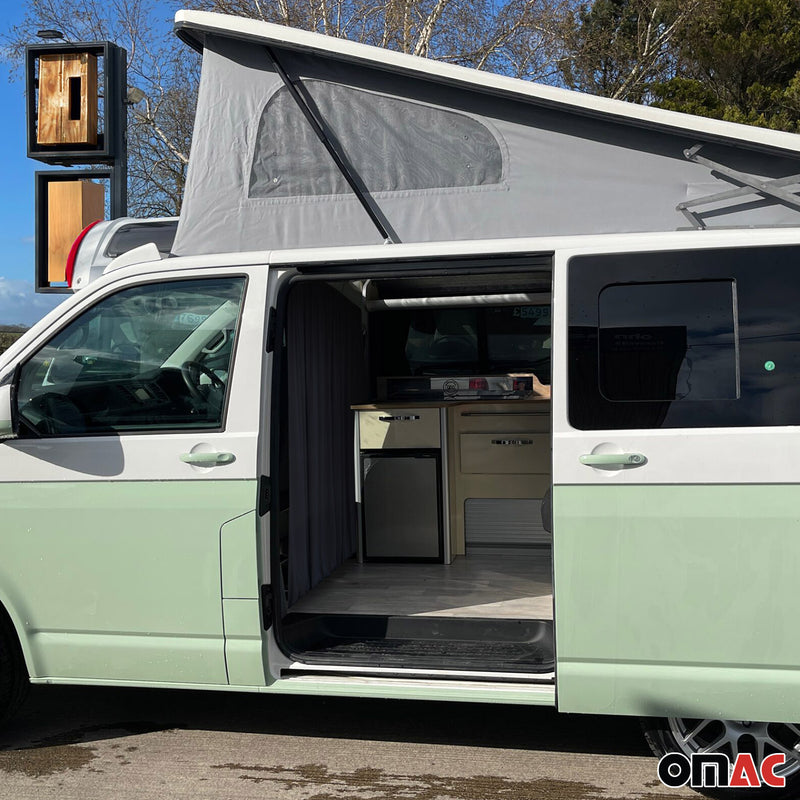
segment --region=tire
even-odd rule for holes
[[[18,638],[9,619],[0,606],[0,726],[12,717],[27,696],[30,684]]]
[[[751,722],[738,720],[707,720],[683,718],[650,718],[641,720],[644,735],[653,753],[659,758],[669,753],[678,752],[690,757],[694,753],[702,751],[724,753],[733,764],[739,753],[751,753],[757,766],[763,756],[782,751],[786,756],[785,768],[776,769],[775,774],[786,778],[785,788],[722,788],[697,790],[706,796],[723,800],[794,800],[800,796],[800,750],[795,750],[795,746],[800,747],[800,724]]]

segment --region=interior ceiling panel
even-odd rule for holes
[[[440,295],[456,296],[461,295],[470,296],[474,295],[543,292],[549,292],[551,287],[550,276],[543,274],[516,273],[518,274],[493,275],[489,277],[484,275],[468,275],[451,278],[438,276],[434,277],[396,278],[370,281],[379,299],[410,298],[417,298]]]

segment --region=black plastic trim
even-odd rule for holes
[[[260,475],[259,479],[258,496],[258,515],[263,516],[271,511],[273,493],[272,493],[271,480],[269,476]]]
[[[289,613],[284,620],[284,630],[296,648],[296,657],[304,664],[331,664],[391,668],[494,672],[512,675],[516,673],[550,673],[554,670],[553,622],[549,620],[337,614]]]
[[[274,607],[272,587],[269,583],[260,586],[260,595],[262,615],[262,622],[264,630],[268,630],[272,627],[274,614]]]
[[[277,313],[275,307],[270,307],[268,315],[266,343],[266,353],[272,353],[275,348],[277,325]]]
[[[394,273],[399,277],[425,277],[441,275],[458,275],[485,274],[493,271],[511,273],[544,270],[551,271],[554,251],[505,254],[501,253],[469,256],[398,257],[389,255],[391,248],[387,248],[387,257],[361,262],[321,262],[305,265],[300,264],[294,265],[301,275],[314,275],[321,278],[325,275],[340,280],[350,277],[355,278],[386,277]]]

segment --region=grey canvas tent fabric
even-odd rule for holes
[[[415,242],[550,235],[673,230],[688,227],[676,204],[737,186],[683,155],[685,150],[702,143],[704,156],[739,171],[773,179],[800,172],[800,156],[720,141],[704,135],[633,124],[630,120],[590,115],[521,97],[500,96],[480,89],[386,70],[273,45],[273,51],[283,69],[302,86],[303,93],[400,241]],[[381,243],[382,238],[284,84],[265,46],[220,35],[205,35],[203,70],[185,198],[173,251],[180,256],[218,252]],[[799,211],[771,197],[727,200],[705,209],[708,226],[800,225]]]

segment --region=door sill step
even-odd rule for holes
[[[543,673],[508,673],[477,671],[470,671],[381,667],[349,667],[345,665],[310,665],[300,662],[295,662],[281,671],[281,678],[324,676],[358,677],[455,681],[553,685],[555,681],[555,672]]]
[[[330,614],[288,613],[281,622],[280,640],[293,659],[311,668],[341,667],[351,672],[381,668],[384,673],[420,673],[519,675],[547,675],[554,671],[553,624],[551,620],[367,615],[359,614]]]

